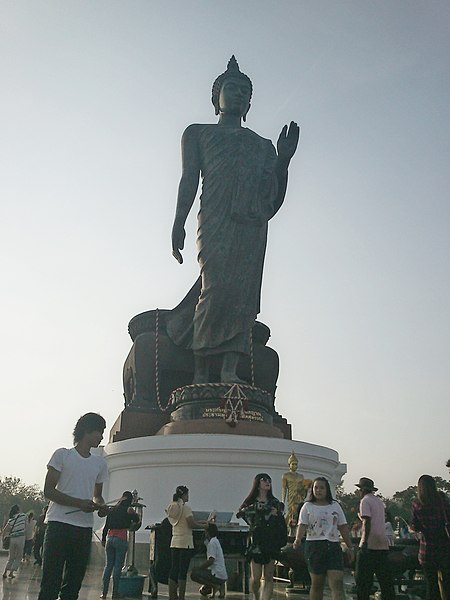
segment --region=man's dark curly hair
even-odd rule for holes
[[[94,431],[99,431],[103,432],[106,427],[106,421],[100,414],[91,412],[87,413],[79,418],[76,424],[73,432],[74,442],[76,445],[83,438],[86,433],[91,433]]]

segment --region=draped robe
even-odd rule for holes
[[[178,345],[192,349],[197,354],[205,356],[231,351],[248,353],[250,346],[250,330],[260,309],[260,298],[264,259],[267,239],[268,221],[273,215],[278,186],[275,168],[277,157],[273,144],[247,128],[233,128],[216,125],[198,125],[197,139],[202,181],[197,236],[198,259],[201,275],[185,298],[166,318],[168,336]]]

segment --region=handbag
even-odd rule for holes
[[[19,515],[17,515],[12,525],[9,529],[5,535],[5,531],[6,532],[8,526],[6,526],[2,533],[2,545],[3,549],[8,550],[9,550],[10,546],[10,535],[14,527],[16,522]]]
[[[274,545],[280,549],[286,545],[288,540],[288,536],[287,525],[283,513],[279,511],[279,514],[275,517],[270,519],[272,527],[272,540]]]

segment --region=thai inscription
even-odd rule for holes
[[[222,407],[212,407],[208,408],[205,408],[200,418],[207,418],[226,419],[228,411]],[[239,419],[243,420],[261,422],[265,422],[261,412],[252,410],[247,410],[249,411],[244,411],[239,415]]]

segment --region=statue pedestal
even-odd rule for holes
[[[257,321],[252,330],[253,351],[252,356],[241,356],[237,371],[239,378],[254,385],[240,385],[241,391],[245,397],[244,411],[234,411],[230,404],[225,406],[226,395],[232,386],[227,384],[188,385],[193,381],[194,367],[194,356],[192,351],[175,345],[167,334],[166,320],[172,311],[158,309],[137,315],[129,322],[129,333],[134,343],[124,364],[123,379],[125,406],[111,430],[110,443],[143,436],[194,433],[208,433],[250,435],[291,438],[291,425],[273,408],[279,367],[278,353],[266,345],[270,335],[269,327]],[[213,381],[220,381],[221,358],[218,354],[211,359],[210,374]]]
[[[290,426],[285,423],[285,432],[273,422],[275,414],[272,395],[262,389],[244,384],[207,383],[184,386],[173,391],[171,397],[171,422],[163,426],[158,433],[164,435],[175,434],[198,433],[230,434],[260,436],[274,438],[286,437],[290,439]]]

